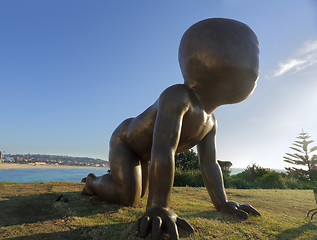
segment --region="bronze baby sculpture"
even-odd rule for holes
[[[178,225],[192,232],[193,228],[186,222],[169,209],[169,205],[174,176],[174,158],[175,154],[191,148],[196,145],[198,150],[202,177],[211,199],[217,210],[247,218],[249,212],[259,216],[261,214],[250,205],[227,201],[221,170],[216,160],[215,138],[217,125],[213,111],[221,105],[237,103],[243,101],[253,92],[258,78],[259,68],[259,47],[257,38],[253,31],[246,25],[235,20],[216,18],[200,21],[189,28],[182,37],[179,49],[179,61],[185,84],[178,84],[165,89],[156,102],[137,117],[128,119],[121,123],[111,136],[109,157],[111,173],[98,177],[93,174],[88,174],[83,192],[90,195],[97,195],[108,202],[131,206],[136,204],[149,188],[147,207],[144,216],[138,220],[138,230],[141,237],[147,236],[152,228],[152,239],[158,239],[162,229],[167,231],[172,239],[178,239]]]

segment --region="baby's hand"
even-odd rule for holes
[[[159,237],[162,231],[167,232],[173,240],[179,240],[178,230],[178,226],[189,232],[193,234],[194,230],[193,227],[185,220],[178,217],[175,213],[170,210],[166,208],[161,207],[157,207],[148,210],[137,222],[137,227],[140,237],[146,237],[149,233],[152,228],[152,239],[155,240],[159,239]]]
[[[221,210],[227,213],[234,214],[244,219],[247,219],[249,215],[249,213],[251,213],[257,216],[261,216],[261,214],[255,208],[248,204],[240,204],[236,202],[232,201],[227,201],[227,202],[223,208]]]

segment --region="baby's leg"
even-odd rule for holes
[[[109,202],[130,206],[136,204],[141,197],[142,187],[141,165],[138,157],[120,138],[121,134],[124,133],[126,125],[124,121],[116,130],[111,137],[109,157],[111,173],[98,177],[92,174],[89,174],[86,179],[86,183],[84,191],[90,195],[96,195]]]
[[[149,180],[149,161],[144,161],[141,163],[142,173],[142,192],[141,197],[142,197],[146,194],[148,190]]]

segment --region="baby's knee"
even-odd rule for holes
[[[120,195],[123,202],[123,205],[128,206],[135,206],[139,201],[140,200],[142,191],[141,186],[133,186],[129,184],[128,184],[123,188],[121,190],[121,194],[118,194],[119,197]]]
[[[124,196],[124,200],[123,205],[128,206],[135,206],[139,201],[141,197],[142,196],[140,196],[135,193],[133,194],[127,194]]]
[[[86,178],[86,183],[90,183],[91,182],[96,178],[96,175],[92,173],[90,173]]]
[[[96,175],[92,173],[90,173],[87,177],[82,179],[82,182],[85,182],[85,185],[82,191],[83,196],[84,195],[88,195],[90,196],[95,195],[95,192],[93,191],[92,184],[93,181],[96,177]]]

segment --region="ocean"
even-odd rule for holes
[[[26,169],[0,169],[0,181],[9,182],[25,183],[38,182],[81,182],[81,179],[85,177],[90,173],[94,173],[98,176],[108,173],[106,168],[58,168],[28,168]]]
[[[106,174],[108,169],[104,168],[99,168],[101,169],[95,168],[38,168],[40,169],[32,168],[27,169],[0,169],[0,181],[7,182],[27,183],[36,182],[81,182],[81,179],[85,177],[90,173],[94,173],[99,176]],[[231,168],[231,175],[236,174],[245,170],[241,168]]]

